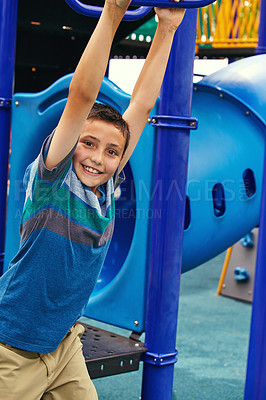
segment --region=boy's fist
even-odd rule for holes
[[[129,6],[131,2],[131,0],[116,0],[116,4],[121,8],[123,9],[127,9]]]
[[[168,27],[174,30],[178,28],[182,21],[185,13],[185,9],[183,8],[163,8],[155,7],[154,9],[158,17],[160,23],[170,26]],[[179,0],[174,0],[179,3]]]
[[[106,2],[108,5],[117,6],[121,9],[126,11],[129,6],[131,2],[131,0],[106,0]]]

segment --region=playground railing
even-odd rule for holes
[[[215,48],[257,47],[258,41],[258,33],[260,13],[260,0],[217,0],[216,2],[208,6],[200,8],[198,13],[197,28],[197,39],[196,44],[199,46],[209,46]]]

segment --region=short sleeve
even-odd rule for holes
[[[53,131],[53,133],[46,138],[42,146],[42,148],[39,157],[38,167],[37,171],[40,178],[45,181],[51,182],[60,177],[65,170],[68,166],[72,158],[77,145],[78,141],[77,142],[73,148],[65,158],[55,167],[51,169],[51,170],[46,167],[45,162],[51,142],[55,131]]]

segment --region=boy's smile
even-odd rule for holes
[[[101,195],[97,189],[101,185],[109,180],[114,174],[121,160],[126,140],[123,136],[122,132],[111,123],[100,120],[87,120],[85,124],[73,157],[73,164],[77,175],[81,182],[87,186],[98,196]]]

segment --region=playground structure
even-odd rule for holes
[[[237,0],[218,0],[209,5],[199,8],[198,12],[197,23],[196,48],[195,53],[200,57],[227,57],[248,56],[256,54],[259,37],[258,33],[260,18],[260,0],[249,1]],[[129,35],[129,39],[148,43],[153,39],[157,23],[153,17],[131,34]]]
[[[260,5],[260,0],[249,1],[235,0],[217,0],[215,3],[199,9],[197,25],[197,37],[196,44],[198,47],[196,54],[201,46],[208,47],[213,50],[218,49],[225,49],[225,52],[229,53],[230,49],[238,50],[242,49],[246,49],[247,53],[258,46],[259,13]]]
[[[246,235],[242,239],[227,250],[224,264],[217,290],[217,294],[219,294],[248,302],[252,302],[254,283],[256,258],[257,250],[258,228],[255,228]]]
[[[152,193],[154,198],[142,198],[143,204],[133,204],[139,201],[139,188],[136,184],[130,196],[132,203],[128,209],[128,200],[122,196],[116,203],[122,202],[118,210],[133,210],[130,230],[124,260],[119,260],[120,270],[113,273],[97,290],[86,312],[93,317],[93,302],[98,303],[112,285],[118,283],[125,297],[129,298],[133,310],[127,310],[127,314],[136,315],[136,306],[129,295],[136,290],[132,283],[128,261],[131,253],[135,257],[139,250],[137,236],[145,240],[142,249],[143,253],[139,252],[142,275],[133,276],[133,280],[139,285],[142,296],[141,314],[132,320],[124,322],[112,320],[112,323],[129,327],[141,332],[146,321],[146,346],[148,350],[144,358],[143,398],[155,399],[154,394],[162,393],[165,399],[172,398],[171,388],[173,365],[176,360],[175,342],[183,231],[183,222],[185,218],[184,247],[186,242],[186,236],[194,230],[193,218],[202,211],[202,203],[193,200],[202,190],[198,184],[203,180],[193,175],[198,168],[198,162],[188,176],[188,192],[186,192],[186,184],[189,130],[196,127],[196,120],[190,117],[192,78],[196,25],[196,11],[190,9],[175,39],[179,51],[172,53],[162,93],[160,108],[155,110],[152,125],[158,127],[157,142],[149,126],[143,140],[153,141],[150,154],[146,155],[149,166],[145,183],[148,193]],[[212,150],[216,148],[216,158],[224,141],[231,155],[232,135],[224,136],[226,118],[235,119],[232,127],[239,126],[239,136],[233,146],[235,150],[241,141],[241,135],[248,124],[248,130],[253,137],[246,137],[246,146],[255,146],[248,150],[262,160],[264,155],[263,151],[265,124],[263,93],[260,93],[262,74],[253,73],[258,82],[250,85],[250,79],[241,79],[232,87],[239,74],[250,78],[250,72],[257,64],[243,60],[241,67],[234,63],[225,71],[213,75],[196,86],[193,98],[193,114],[201,121],[207,120],[202,107],[206,107],[213,118],[213,125],[221,137],[219,144],[215,143]],[[36,154],[40,147],[41,137],[33,137],[33,131],[40,129],[45,121],[45,130],[42,134],[47,135],[55,125],[65,102],[70,77],[66,77],[51,91],[33,96],[18,95],[13,99],[14,119],[22,132],[22,121],[28,122],[26,113],[38,116],[27,137],[22,136],[28,150],[27,140],[31,140],[31,151]],[[262,176],[260,165],[248,158],[249,164],[242,160],[236,175],[232,180],[243,179],[240,183],[244,189],[241,214],[246,216],[253,204],[252,213],[238,233],[227,241],[217,237],[223,249],[258,223]],[[213,236],[226,217],[233,216],[239,221],[239,216],[235,215],[241,203],[230,211],[229,203],[225,203],[226,194],[232,187],[227,188],[223,185],[224,177],[222,169],[226,159],[223,155],[218,162],[220,168],[218,181],[212,182],[211,194],[205,216],[209,214],[213,231],[207,233],[203,239],[209,238],[206,248],[210,249],[213,244]],[[28,164],[21,149],[22,143],[13,136],[11,165],[10,182],[10,199],[18,197],[21,202],[21,182],[16,171],[24,171],[22,162]],[[99,100],[104,102],[113,99],[115,107],[122,111],[130,98],[106,82]],[[147,147],[141,141],[126,173],[137,183],[139,176],[138,166],[141,156],[141,149],[145,147],[145,158]],[[135,220],[134,212],[151,208],[150,200],[154,200],[153,219],[147,217],[146,226],[141,230],[139,217]],[[7,231],[6,249],[8,253],[10,238],[14,239],[14,233],[8,234],[8,230],[16,228],[9,219],[15,216],[18,222],[19,215],[13,214],[17,209],[16,203],[7,220]],[[10,108],[12,94],[9,87],[9,94],[0,92],[3,103],[1,109],[6,116]],[[184,257],[184,268],[191,269],[213,255],[205,250],[201,259],[187,261],[187,265]],[[151,189],[154,168],[156,168],[155,187],[160,187],[160,193],[168,193],[167,201]],[[177,90],[179,83],[174,70],[179,69],[182,81],[186,83],[184,93]],[[148,232],[152,229],[150,259],[143,260],[143,254],[147,253],[149,238]],[[145,296],[148,278],[147,264],[150,264],[152,279],[149,284],[147,305]],[[199,132],[193,134],[194,145],[198,152],[201,139]],[[213,129],[206,136],[205,148],[211,144]],[[247,382],[247,399],[257,397],[250,395],[250,378]],[[6,137],[5,148],[0,148],[8,153],[9,141]],[[197,230],[192,233],[192,237],[204,236]],[[117,307],[117,303],[112,303],[109,312]],[[265,63],[256,63],[265,71]],[[215,253],[222,251],[220,247],[215,246]],[[13,3],[12,16],[14,22],[15,8]],[[255,311],[260,299],[253,303]],[[188,43],[181,42],[183,37],[187,37]],[[211,124],[208,120],[202,132]],[[169,191],[174,179],[175,185],[173,190]],[[161,223],[166,224],[163,235]],[[203,169],[209,170],[209,165],[205,164]],[[177,159],[181,160],[181,166],[176,164]],[[163,247],[164,237],[169,238]],[[253,317],[253,325],[256,330],[256,321]],[[263,381],[260,387],[255,390],[263,390]],[[167,213],[171,210],[171,222]],[[132,250],[133,242],[138,250]],[[255,292],[261,295],[261,291],[255,288]],[[118,264],[113,251],[114,263]],[[14,136],[16,131],[15,122],[13,128]],[[190,153],[191,160],[197,158]],[[208,226],[208,222],[204,218],[203,223]],[[216,123],[222,118],[221,126]],[[240,187],[234,187],[236,194]],[[167,160],[159,155],[167,155]],[[172,115],[181,117],[172,119]],[[262,374],[257,371],[257,378]],[[21,155],[20,162],[16,156]],[[19,164],[13,168],[14,162]],[[114,99],[114,92],[118,97]],[[174,97],[178,93],[178,100]],[[256,153],[259,148],[261,154]],[[136,300],[140,300],[137,293]],[[145,321],[146,306],[147,316]],[[156,214],[161,218],[155,218]]]

